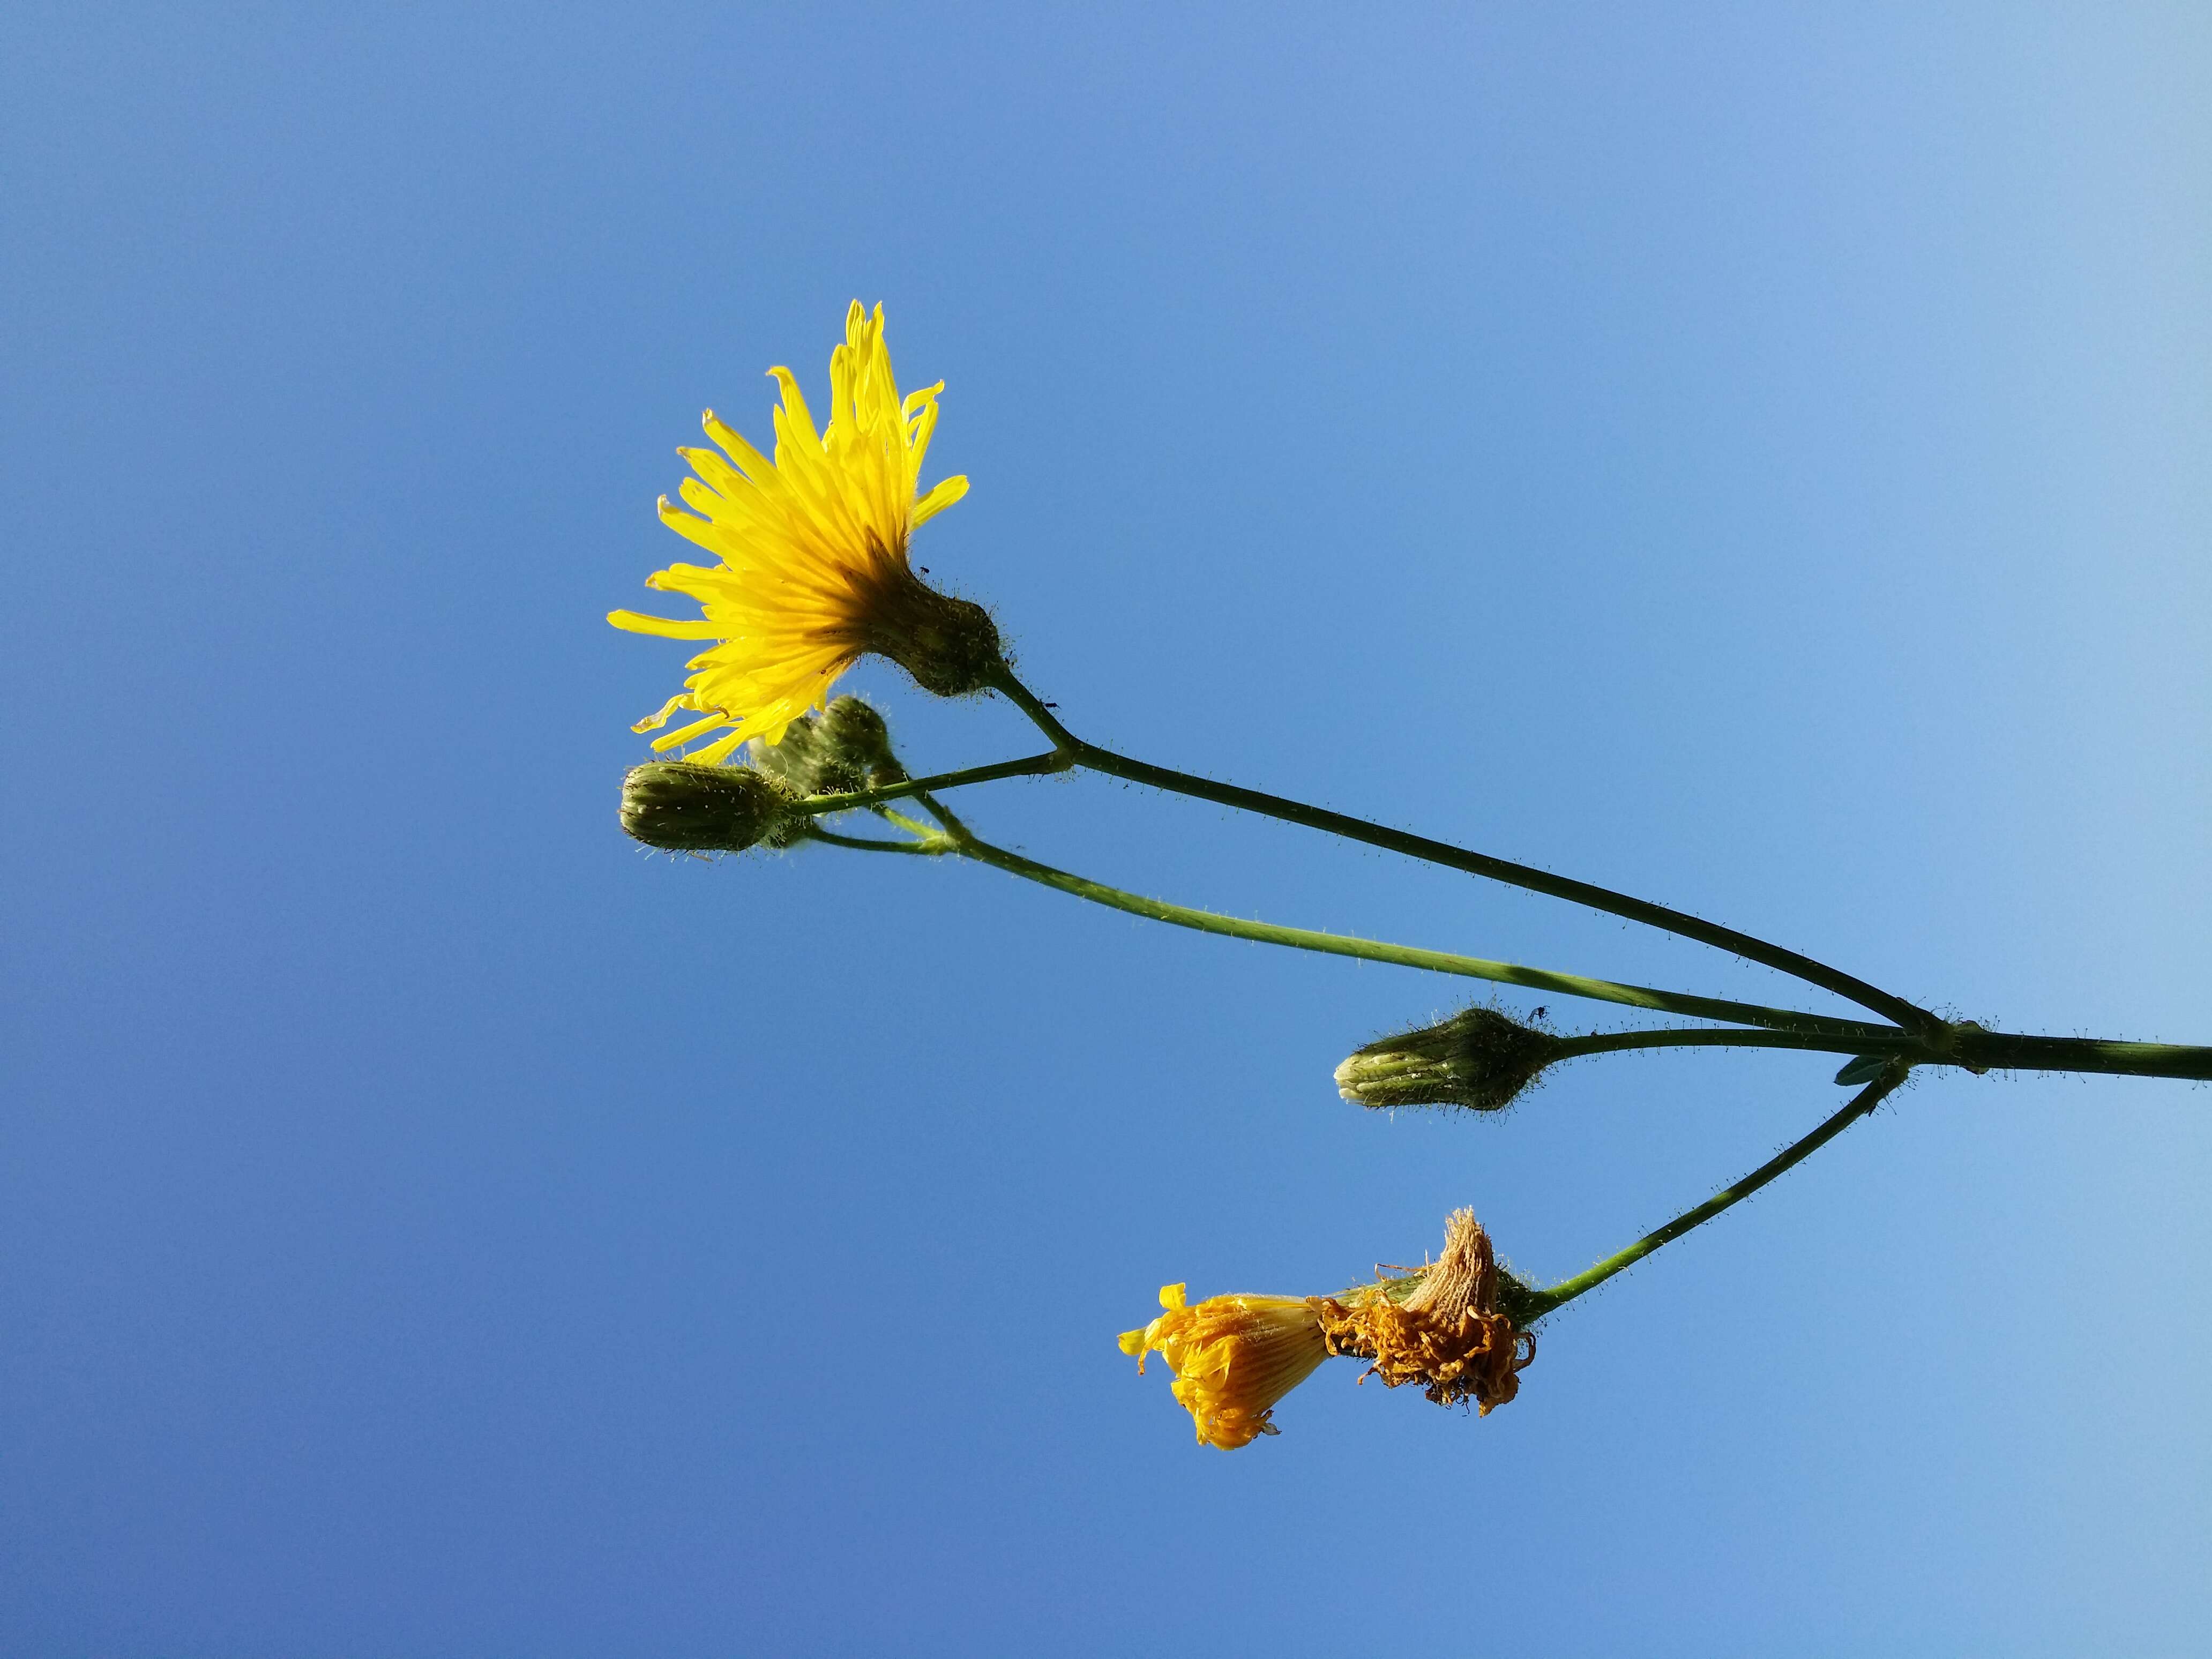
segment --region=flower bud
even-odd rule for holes
[[[802,796],[846,794],[904,781],[908,775],[892,750],[886,724],[878,712],[858,697],[845,695],[832,701],[824,710],[795,719],[777,743],[755,744],[754,757],[759,767]]]
[[[620,811],[622,828],[631,836],[651,846],[680,851],[740,851],[765,841],[775,845],[787,844],[799,821],[790,812],[791,793],[780,781],[747,767],[663,762],[635,766],[625,775]]]
[[[1366,1107],[1382,1109],[1422,1105],[1456,1105],[1480,1111],[1500,1110],[1512,1103],[1561,1053],[1563,1040],[1492,1006],[1476,1005],[1439,1024],[1382,1039],[1361,1048],[1340,1064],[1334,1075],[1342,1097]]]
[[[1418,1382],[1431,1401],[1447,1406],[1472,1401],[1483,1416],[1517,1395],[1519,1373],[1534,1357],[1534,1333],[1519,1329],[1500,1305],[1501,1279],[1490,1240],[1468,1208],[1450,1215],[1442,1257],[1413,1279],[1379,1283],[1344,1297],[1319,1298],[1316,1305],[1329,1354],[1368,1358],[1369,1375],[1380,1376],[1389,1389]]]

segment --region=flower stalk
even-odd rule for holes
[[[1175,793],[1297,824],[1566,901],[1688,938],[1791,975],[1875,1012],[1905,1030],[1933,1039],[1947,1030],[1946,1021],[1925,1009],[1816,960],[1753,936],[1628,895],[1293,800],[1121,756],[1076,738],[1012,672],[1004,666],[991,681],[1079,766]]]
[[[1904,1082],[1911,1068],[1905,1061],[1894,1061],[1818,1127],[1740,1180],[1580,1274],[1551,1286],[1531,1291],[1523,1306],[1526,1318],[1538,1318],[1557,1310],[1748,1197],[1810,1156],[1863,1116],[1869,1115]]]
[[[1632,1030],[1561,1039],[1560,1060],[1609,1053],[1684,1047],[1771,1048],[1905,1059],[1914,1065],[1954,1066],[1971,1071],[2037,1070],[2212,1080],[2212,1048],[2026,1036],[1961,1027],[1958,1036],[1935,1042],[1897,1028],[1674,991],[1235,917],[1133,893],[1042,864],[967,834],[933,830],[909,842],[863,838],[828,831],[817,820],[801,837],[858,850],[964,857],[1107,908],[1206,933],[1513,985],[1523,988],[1724,1023],[1715,1028]]]

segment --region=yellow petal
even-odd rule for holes
[[[822,445],[807,404],[795,377],[787,368],[779,366],[770,369],[768,374],[777,380],[782,395],[782,408],[776,412],[779,430],[787,422],[818,448]]]
[[[746,740],[743,731],[734,731],[726,736],[685,757],[692,763],[705,765],[718,764],[741,743]]]
[[[607,613],[607,621],[615,627],[629,631],[680,640],[709,640],[723,638],[722,626],[711,619],[678,620],[647,616],[623,609]]]
[[[720,557],[727,556],[726,538],[712,522],[679,510],[664,495],[658,501],[657,510],[663,523],[708,552]]]
[[[678,708],[689,706],[688,693],[678,693],[668,700],[658,712],[634,724],[631,730],[641,733],[656,729],[665,724],[670,714]]]
[[[942,481],[915,502],[910,522],[917,526],[964,496],[969,489],[969,479],[964,476],[954,476]]]
[[[710,409],[702,414],[702,427],[708,436],[727,454],[741,472],[757,485],[775,475],[772,464],[743,437],[721,422]]]
[[[656,752],[663,752],[708,731],[719,728],[730,723],[728,715],[717,711],[678,730],[655,738],[651,745]]]

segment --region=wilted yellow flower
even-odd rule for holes
[[[1517,1396],[1519,1372],[1533,1360],[1536,1339],[1499,1310],[1500,1273],[1495,1264],[1493,1245],[1468,1208],[1449,1216],[1444,1249],[1438,1261],[1424,1270],[1412,1292],[1395,1300],[1387,1284],[1374,1285],[1340,1298],[1316,1298],[1316,1306],[1328,1352],[1370,1359],[1370,1370],[1391,1388],[1418,1382],[1429,1399],[1442,1406],[1473,1401],[1482,1416]]]
[[[908,563],[910,531],[965,495],[967,478],[955,476],[917,494],[943,382],[900,398],[884,343],[882,307],[871,317],[855,300],[848,313],[846,343],[832,351],[830,420],[818,434],[795,377],[784,367],[769,370],[781,386],[773,463],[708,410],[703,428],[720,449],[680,450],[697,475],[679,487],[689,514],[660,499],[662,521],[718,559],[714,567],[678,563],[649,576],[647,586],[697,599],[704,616],[680,621],[617,610],[607,620],[628,630],[717,644],[691,660],[685,690],[634,729],[656,730],[678,708],[702,716],[653,740],[661,751],[716,732],[721,735],[687,758],[713,763],[751,737],[774,744],[795,716],[822,702],[830,684],[864,653],[875,650],[901,663],[927,689],[951,695],[978,690],[1001,660],[996,629],[981,606],[939,594],[920,581]]]
[[[1147,1352],[1158,1351],[1176,1375],[1171,1392],[1193,1415],[1199,1441],[1228,1450],[1245,1446],[1259,1435],[1279,1432],[1270,1420],[1273,1407],[1316,1369],[1329,1352],[1315,1303],[1310,1298],[1253,1295],[1220,1295],[1187,1307],[1185,1284],[1164,1285],[1159,1297],[1164,1312],[1145,1328],[1124,1333],[1118,1338],[1122,1352],[1138,1357],[1141,1373]]]

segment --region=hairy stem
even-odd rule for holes
[[[2212,1047],[2042,1036],[1990,1031],[1972,1024],[1955,1027],[1952,1051],[1954,1062],[1978,1071],[2044,1071],[2131,1075],[2212,1081]]]
[[[1301,825],[1570,902],[1689,938],[1781,971],[1854,1001],[1911,1031],[1940,1040],[1950,1028],[1938,1015],[1824,963],[1745,933],[1605,888],[1397,830],[1366,820],[1121,756],[1074,737],[1011,672],[1004,668],[992,681],[1077,765],[1133,781]]]
[[[847,836],[811,825],[802,833],[805,839],[855,850],[930,856],[945,854],[954,850],[950,837],[919,838],[899,841],[890,841]]]
[[[1554,1311],[1749,1196],[1822,1147],[1860,1118],[1869,1114],[1903,1082],[1910,1068],[1908,1061],[1898,1060],[1811,1133],[1729,1187],[1580,1274],[1545,1289],[1524,1289],[1514,1299],[1520,1306],[1508,1310],[1520,1323]]]
[[[1835,1052],[1871,1052],[1911,1037],[1891,1028],[1808,1015],[1782,1009],[1668,991],[1346,936],[1236,918],[1130,893],[1042,864],[963,833],[951,837],[958,854],[1024,878],[1112,908],[1208,933],[1521,986],[1524,988],[1702,1018],[1799,1032]]]
[[[794,803],[793,811],[817,817],[855,809],[870,808],[899,799],[920,796],[931,791],[1023,776],[1038,775],[1068,771],[1074,764],[1073,756],[1057,750],[1049,753],[950,772],[844,794],[813,796]]]
[[[945,774],[860,794],[813,798],[805,809],[822,812],[867,805],[922,838],[918,843],[868,841],[812,829],[809,838],[858,849],[939,854],[956,852],[1095,902],[1199,931],[1472,977],[1760,1030],[1609,1032],[1570,1040],[1569,1056],[1665,1047],[1751,1047],[1792,1048],[1907,1058],[1917,1064],[1943,1064],[1980,1073],[1994,1070],[2062,1072],[2212,1081],[2212,1047],[2042,1036],[1990,1030],[1971,1024],[1942,1024],[1934,1035],[1732,1001],[1233,918],[1133,894],[1030,860],[975,838],[933,792],[965,783],[1062,770],[1077,763],[1060,753]],[[888,800],[915,798],[945,826],[941,833],[887,810]]]
[[[1909,1033],[1869,1027],[1863,1033],[1849,1036],[1782,1030],[1686,1029],[1647,1030],[1600,1033],[1561,1039],[1559,1059],[1638,1050],[1686,1047],[1754,1048],[1908,1057],[1924,1064],[1934,1060],[1924,1042]]]

